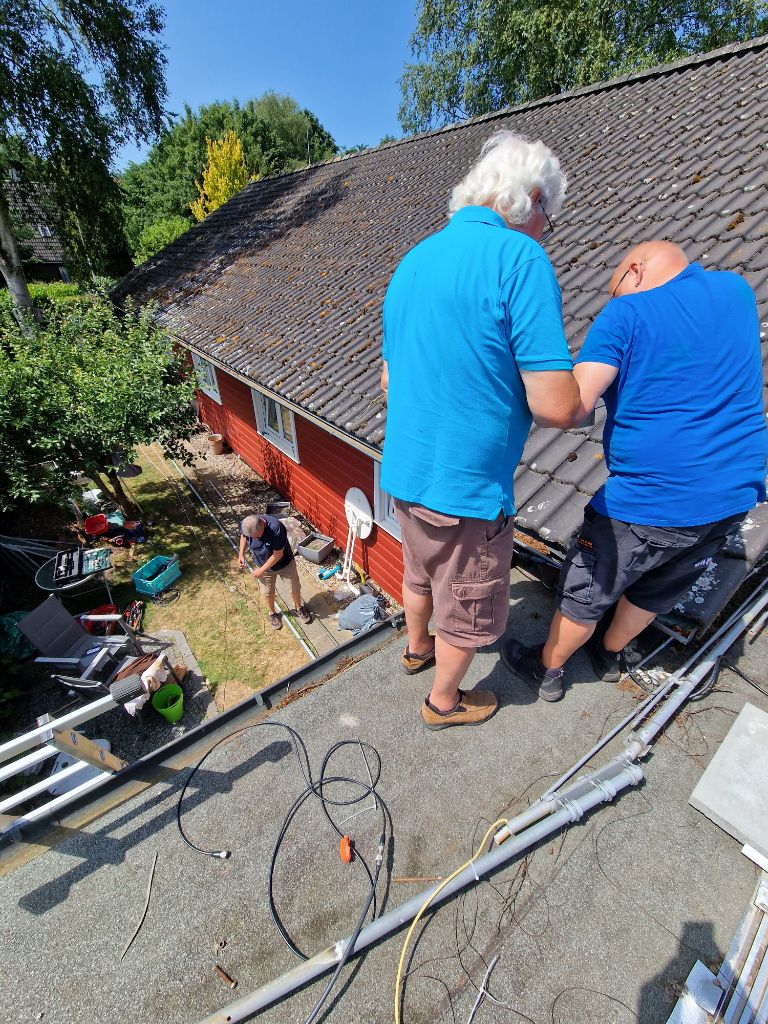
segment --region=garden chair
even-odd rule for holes
[[[107,684],[130,659],[144,654],[133,630],[120,615],[86,615],[75,617],[68,612],[55,595],[50,595],[44,603],[17,623],[17,628],[40,652],[34,663],[71,672],[71,675],[61,676],[53,672],[54,678],[67,685],[95,688],[94,682],[100,675]],[[87,633],[80,620],[115,623],[118,629],[113,636],[97,636]]]

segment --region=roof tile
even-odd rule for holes
[[[562,287],[564,322],[570,349],[577,353],[592,321],[604,304],[610,272],[626,250],[644,238],[663,237],[677,241],[706,266],[738,269],[755,290],[768,354],[768,65],[768,37],[533,103],[247,186],[240,194],[129,275],[116,288],[117,299],[129,294],[159,302],[162,319],[182,341],[248,380],[290,399],[376,451],[384,439],[383,402],[378,385],[382,300],[389,278],[404,253],[425,236],[445,225],[448,195],[493,131],[508,127],[543,139],[557,151],[570,179],[569,193],[549,250]],[[534,427],[514,478],[521,525],[563,548],[579,523],[583,506],[605,476],[604,460],[599,458],[605,412],[600,406],[594,426],[567,433]]]

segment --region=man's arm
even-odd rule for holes
[[[583,422],[593,413],[597,401],[614,381],[618,373],[618,367],[606,363],[585,361],[574,366],[574,376],[578,383],[581,399],[573,425]]]
[[[576,377],[572,372],[565,370],[542,371],[522,370],[521,375],[529,407],[537,425],[565,429],[579,422],[578,414],[581,407],[579,388]]]
[[[267,559],[262,566],[258,567],[253,571],[253,575],[258,578],[265,572],[271,569],[274,565],[278,563],[283,556],[285,548],[278,551],[273,551],[271,555]]]
[[[385,401],[388,399],[388,365],[386,360],[383,360],[383,364],[380,382],[381,388],[384,393]]]
[[[240,539],[238,559],[238,564],[242,566],[246,565],[245,560],[245,553],[247,542],[246,537],[241,534]]]

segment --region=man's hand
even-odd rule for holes
[[[243,555],[239,553],[237,561],[239,566],[241,567],[245,567],[246,565],[245,559]]]
[[[388,365],[386,361],[383,361],[383,365],[380,380],[380,385],[385,397],[385,402],[388,398]]]
[[[574,425],[580,421],[578,414],[581,406],[579,386],[573,373],[565,370],[553,371],[520,371],[529,408],[537,425],[565,429]]]
[[[257,579],[261,577],[264,571],[264,567],[257,567],[257,568],[250,570],[251,574]]]

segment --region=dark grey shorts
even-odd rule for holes
[[[711,524],[687,527],[659,527],[634,524],[606,517],[587,506],[581,531],[572,544],[562,567],[558,586],[559,610],[572,621],[598,621],[622,596],[641,609],[658,614],[669,612],[685,595],[726,541],[728,532],[746,516],[741,513]]]

